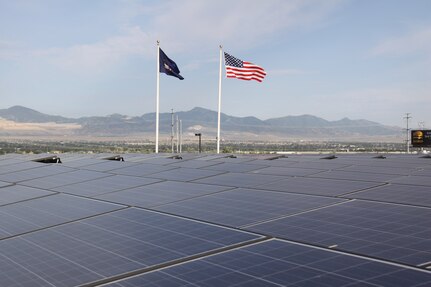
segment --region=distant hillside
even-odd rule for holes
[[[317,128],[330,126],[330,122],[321,118],[315,116],[309,115],[301,115],[299,116],[288,116],[279,118],[275,118],[266,120],[266,122],[272,126],[286,127],[293,128]]]
[[[0,109],[0,117],[9,120],[22,123],[44,123],[48,122],[63,123],[69,123],[73,121],[73,120],[63,117],[59,116],[47,115],[31,109],[21,106],[14,106],[7,109]]]
[[[357,139],[373,137],[396,137],[401,135],[401,128],[387,126],[366,120],[353,120],[346,118],[335,121],[330,121],[311,115],[291,116],[262,120],[255,117],[238,117],[221,114],[222,133],[232,139],[267,139],[300,138],[321,140],[336,139],[346,139],[353,138]],[[77,135],[110,136],[126,136],[155,133],[155,113],[150,113],[137,117],[130,117],[125,115],[115,114],[107,116],[72,118],[67,118],[60,116],[47,115],[31,109],[20,106],[16,106],[0,110],[0,118],[19,123],[46,123],[51,122],[60,124],[73,123],[82,127],[73,131]],[[197,107],[189,111],[185,111],[174,113],[182,122],[184,134],[190,133],[192,136],[197,130],[210,137],[215,137],[217,126],[217,112],[203,108]],[[169,134],[171,130],[171,113],[160,113],[160,133]]]

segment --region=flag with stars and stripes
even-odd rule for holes
[[[229,78],[235,78],[245,80],[255,80],[259,82],[263,82],[262,81],[266,75],[266,73],[263,68],[252,63],[240,60],[225,52],[224,54],[225,58],[226,76]]]

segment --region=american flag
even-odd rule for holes
[[[263,68],[252,63],[243,61],[234,57],[231,55],[225,52],[225,58],[226,76],[229,78],[236,78],[244,80],[255,80],[259,82],[263,82],[262,81],[266,75],[266,73]]]

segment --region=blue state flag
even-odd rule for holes
[[[179,71],[178,67],[175,62],[168,57],[163,51],[164,50],[160,49],[159,63],[160,67],[160,73],[164,73],[168,75],[176,77],[181,80],[185,79],[180,75],[180,69]]]

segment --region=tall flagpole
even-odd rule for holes
[[[220,131],[221,105],[221,93],[222,75],[222,45],[219,46],[220,50],[220,54],[219,69],[219,86],[218,105],[218,120],[217,139],[217,154],[221,153],[220,152]]]
[[[158,153],[159,137],[159,105],[160,79],[160,43],[158,39],[157,41],[157,83],[156,102],[156,138],[155,149],[155,153]]]

